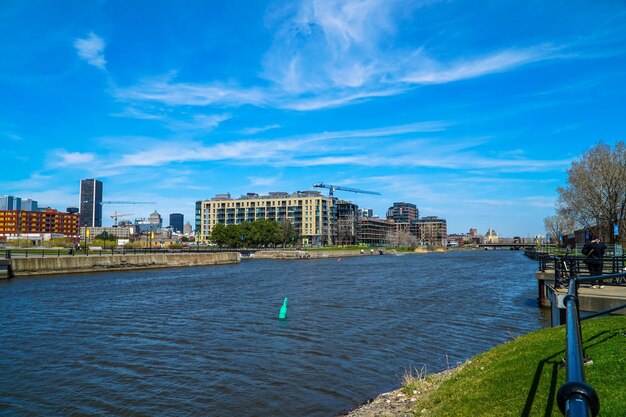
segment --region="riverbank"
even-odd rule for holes
[[[561,415],[556,404],[556,391],[564,383],[566,370],[564,366],[565,328],[561,326],[535,331],[498,346],[473,358],[455,369],[438,374],[419,376],[399,389],[382,395],[343,416],[348,417],[407,417],[416,415],[425,416],[502,416],[537,415],[554,416]],[[582,326],[585,354],[590,359],[585,366],[586,380],[596,391],[600,400],[602,416],[621,417],[626,406],[626,381],[623,377],[624,361],[626,354],[626,346],[623,341],[626,334],[626,316],[614,316],[584,321]]]
[[[83,256],[75,256],[15,258],[10,260],[10,268],[9,273],[10,277],[32,276],[43,275],[126,270],[166,268],[235,264],[240,262],[241,256],[238,252],[221,252],[217,253],[178,253],[126,254]]]
[[[249,258],[262,259],[296,259],[300,260],[311,259],[336,258],[351,257],[376,256],[385,255],[401,256],[412,254],[435,253],[444,253],[445,249],[430,250],[420,248],[413,251],[398,251],[394,249],[377,248],[369,249],[322,249],[300,250],[268,250],[258,251],[251,254]]]
[[[384,393],[378,396],[346,414],[342,414],[336,417],[411,417],[415,416],[415,406],[418,401],[428,396],[442,384],[446,380],[461,369],[463,365],[459,365],[459,367],[436,374],[423,375],[409,381],[405,379],[405,386],[392,391]]]

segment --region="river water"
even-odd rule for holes
[[[245,260],[239,265],[86,274],[20,279],[0,282],[0,416],[335,416],[378,394],[398,387],[405,370],[424,367],[429,372],[438,372],[519,335],[548,324],[536,302],[535,263],[516,251],[475,251],[396,256],[369,256],[301,261]],[[287,321],[276,319],[284,297],[289,297]]]

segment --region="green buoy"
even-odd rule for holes
[[[288,299],[289,298],[285,297],[282,305],[279,312],[278,318],[281,319],[286,319],[287,309],[287,303]]]

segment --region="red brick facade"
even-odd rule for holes
[[[0,235],[9,236],[16,236],[20,234],[41,234],[48,233],[61,234],[73,237],[79,236],[79,218],[78,214],[71,214],[49,209],[44,211],[3,210],[0,210]]]

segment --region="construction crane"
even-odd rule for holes
[[[313,187],[320,188],[325,188],[329,189],[329,197],[333,199],[334,191],[346,191],[350,192],[376,195],[380,195],[382,193],[352,188],[333,185],[322,183],[321,182],[313,185]]]
[[[157,204],[154,202],[147,202],[127,201],[98,201],[96,202],[98,205],[109,204]],[[89,204],[94,202],[94,200],[82,200],[81,203]]]
[[[116,210],[114,213],[115,214],[110,216],[113,220],[114,218],[114,226],[117,226],[119,217],[124,217],[132,215],[134,215],[134,213],[132,213],[118,214]]]
[[[102,204],[145,204],[157,204],[154,202],[146,202],[126,201],[104,201],[99,204]]]

